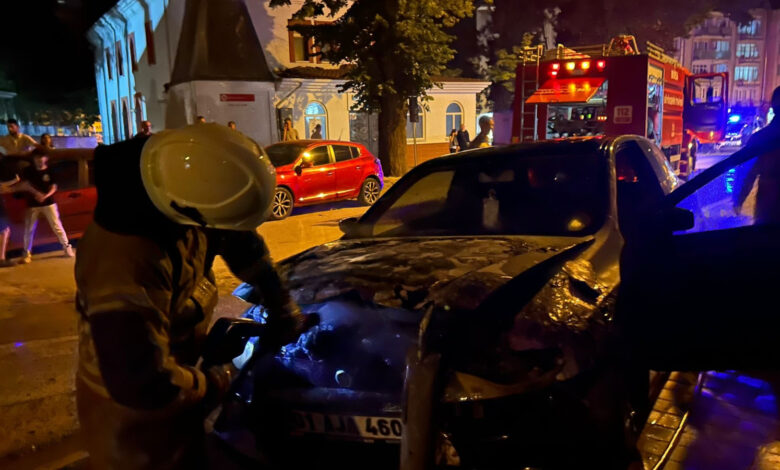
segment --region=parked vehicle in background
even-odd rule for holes
[[[729,117],[724,138],[715,145],[716,151],[726,147],[733,149],[738,149],[745,145],[752,135],[763,127],[760,117],[756,116],[744,116],[737,114],[732,114]]]
[[[83,161],[53,161],[48,163],[57,183],[58,189],[53,198],[57,205],[62,223],[70,240],[79,239],[91,221],[93,213],[97,200],[97,194],[93,179],[92,162]],[[11,227],[11,236],[8,251],[22,249],[25,221],[25,212],[27,207],[24,194],[20,193],[0,195],[4,198]],[[39,223],[34,242],[34,248],[58,242],[57,238],[48,225]],[[10,170],[20,175],[27,166],[32,165],[32,160],[20,157],[3,157],[0,163]]]
[[[347,199],[356,199],[363,204],[372,205],[378,198],[384,183],[384,176],[380,161],[361,144],[339,141],[317,140],[298,140],[277,143],[264,148],[276,170],[277,186],[272,206],[271,219],[276,220],[283,219],[290,215],[294,207]]]

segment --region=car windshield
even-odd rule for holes
[[[606,159],[595,153],[565,153],[519,156],[504,153],[486,156],[454,159],[447,165],[426,166],[411,174],[390,191],[380,204],[374,206],[360,221],[368,227],[367,235],[377,236],[529,235],[554,236],[581,236],[594,233],[603,225],[608,209],[609,194]]]
[[[303,145],[296,145],[284,143],[277,143],[264,148],[274,166],[278,167],[292,164],[306,147]]]

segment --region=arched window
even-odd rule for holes
[[[317,102],[313,102],[308,104],[305,110],[305,126],[306,135],[302,138],[312,138],[312,135],[315,131],[317,124],[321,124],[321,136],[315,136],[318,138],[327,139],[327,115],[324,106]]]
[[[461,107],[458,103],[454,103],[449,104],[446,110],[446,126],[445,130],[447,136],[454,129],[459,130],[460,126],[463,121],[463,111]]]

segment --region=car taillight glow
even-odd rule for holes
[[[600,61],[597,61],[596,65],[599,70],[603,70],[605,68],[606,64],[607,63],[603,60],[598,60]]]
[[[553,70],[549,72],[552,77],[556,77],[558,75],[558,71],[554,70]]]

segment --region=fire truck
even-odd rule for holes
[[[556,49],[546,50],[541,46],[525,48],[517,70],[515,103],[513,108],[512,143],[580,136],[637,134],[647,137],[662,149],[676,173],[687,178],[695,168],[698,149],[701,144],[720,142],[724,137],[728,110],[728,77],[726,73],[693,74],[658,47],[649,42],[645,53],[640,52],[633,36],[618,36],[607,44],[570,48],[559,45]]]

